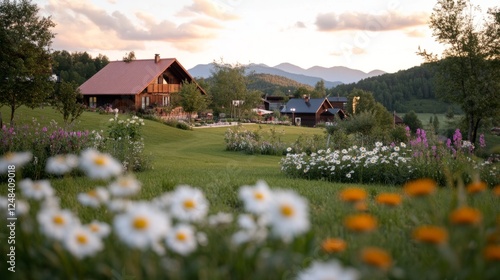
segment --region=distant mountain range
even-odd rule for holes
[[[374,70],[368,73],[359,70],[338,66],[328,68],[316,66],[306,69],[300,67],[289,63],[282,63],[273,67],[262,64],[251,64],[247,65],[247,73],[268,74],[282,76],[310,86],[315,86],[318,81],[325,80],[325,88],[331,88],[340,84],[353,83],[365,78],[381,75],[387,72],[379,70]],[[199,64],[187,71],[194,77],[209,78],[212,74],[213,64]]]

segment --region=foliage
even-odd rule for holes
[[[180,129],[185,130],[192,130],[192,128],[188,123],[174,119],[167,119],[169,120],[165,120],[162,122],[169,126]]]
[[[248,81],[247,89],[252,90],[256,90],[268,95],[278,95],[275,93],[281,93],[286,96],[290,95],[294,92],[300,87],[312,89],[312,87],[308,85],[302,84],[298,82],[282,76],[267,74],[260,74],[252,74],[248,75]]]
[[[424,177],[431,178],[442,184],[448,181],[460,180],[469,183],[479,176],[490,185],[493,186],[500,183],[497,169],[499,163],[478,160],[473,155],[474,147],[469,141],[463,141],[460,131],[456,131],[452,142],[449,138],[445,146],[436,138],[427,136],[424,130],[418,129],[414,139],[408,136],[409,142],[405,143],[384,145],[382,142],[376,142],[373,147],[355,145],[346,149],[339,150],[321,149],[311,153],[289,153],[281,161],[282,171],[289,176],[313,179],[324,179],[337,182],[368,183],[377,183],[398,185],[410,180]]]
[[[487,11],[489,17],[484,19],[484,25],[480,27],[476,23],[475,12],[479,11],[478,7],[473,6],[468,0],[439,0],[435,6],[430,22],[430,27],[437,42],[446,46],[440,61],[436,55],[421,50],[419,54],[429,61],[436,62],[438,66],[439,94],[442,99],[459,104],[464,113],[467,124],[467,138],[475,144],[478,130],[484,120],[490,118],[500,118],[500,101],[497,96],[500,89],[500,56],[498,51],[500,44],[498,37],[500,26],[500,21],[498,17],[498,8]]]
[[[254,108],[255,100],[249,93],[247,86],[248,81],[245,75],[245,66],[239,64],[235,65],[226,64],[223,62],[218,63],[214,62],[214,70],[210,81],[210,94],[212,98],[212,104],[210,108],[217,114],[219,113],[232,114],[233,112],[233,101],[240,100],[244,101],[238,104],[238,109],[242,110]]]
[[[62,114],[65,123],[71,123],[75,120],[80,117],[84,110],[84,107],[81,101],[82,101],[83,97],[77,85],[73,82],[58,81],[55,86],[55,92],[54,97],[52,101],[52,105],[58,112]]]
[[[128,63],[134,61],[132,60],[136,60],[135,52],[133,51],[130,52],[125,54],[125,56],[121,59],[125,62]]]
[[[408,126],[413,133],[414,133],[419,129],[423,128],[423,124],[422,123],[418,117],[415,112],[411,111],[407,113],[406,113],[403,118],[403,122]]]
[[[325,84],[324,80],[321,79],[321,80],[317,82],[311,96],[311,98],[322,98],[326,97],[326,91]]]
[[[23,105],[33,108],[43,103],[52,91],[52,85],[49,79],[51,75],[50,55],[49,51],[54,34],[49,30],[55,26],[50,18],[38,16],[39,7],[28,0],[14,1],[2,0],[0,7],[0,37],[2,44],[0,51],[0,106],[4,105],[9,106],[11,111],[10,118],[12,124],[16,109]]]
[[[27,165],[24,169],[24,175],[36,179],[42,178],[46,176],[45,167],[45,163],[48,158],[60,154],[78,153],[87,148],[94,147],[101,137],[96,131],[80,130],[72,130],[70,126],[65,128],[60,126],[54,121],[45,126],[40,124],[37,119],[33,118],[30,124],[19,125],[8,127],[4,125],[0,131],[0,154],[5,154],[9,152],[14,152],[31,151],[33,155],[34,160]]]
[[[284,132],[277,131],[276,128],[271,128],[269,132],[265,132],[260,128],[256,131],[243,130],[241,126],[234,128],[229,128],[224,135],[224,140],[226,144],[226,150],[233,151],[243,151],[248,154],[256,154],[279,155],[285,154],[286,148],[286,144],[281,141],[280,137]]]
[[[144,121],[136,116],[133,116],[124,120],[118,118],[118,113],[116,113],[114,117],[109,119],[108,129],[104,132],[106,137],[98,148],[103,151],[110,153],[114,157],[120,160],[123,164],[124,169],[130,171],[142,171],[150,168],[149,163],[144,153],[144,140],[142,137],[142,126],[144,126]]]
[[[83,84],[87,80],[103,68],[109,63],[108,57],[100,54],[94,58],[86,52],[76,52],[70,53],[64,50],[62,51],[55,51],[52,53],[53,73],[59,76],[62,81],[73,82],[79,85]]]
[[[180,103],[186,113],[189,113],[189,119],[192,113],[199,112],[204,110],[209,106],[207,97],[200,92],[196,83],[189,83],[185,81],[182,84],[181,90],[179,94],[181,98]]]

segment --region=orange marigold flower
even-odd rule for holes
[[[428,178],[423,178],[425,179],[419,179],[408,182],[404,185],[404,190],[407,195],[412,196],[425,196],[434,193],[437,187],[437,183],[433,180]]]
[[[492,190],[493,194],[498,197],[500,197],[500,185],[495,186]]]
[[[493,261],[500,261],[500,245],[489,245],[485,248],[484,253],[484,257],[486,260]]]
[[[450,220],[453,224],[468,225],[474,225],[480,223],[482,219],[482,215],[480,211],[474,208],[468,207],[462,207],[453,211],[450,215]]]
[[[382,193],[376,196],[376,202],[382,204],[390,206],[395,206],[400,205],[402,201],[402,197],[400,194],[392,193]]]
[[[440,244],[445,243],[448,239],[448,232],[443,228],[438,226],[426,225],[425,226],[421,226],[417,228],[413,231],[413,238],[418,241],[426,243],[435,244]]]
[[[487,183],[482,181],[477,181],[467,185],[466,189],[468,193],[473,194],[474,194],[485,191],[487,188]]]
[[[392,259],[389,253],[386,251],[380,248],[374,247],[368,247],[363,249],[361,253],[361,257],[362,261],[368,264],[376,267],[385,270],[391,267],[392,263]]]
[[[341,252],[345,250],[347,246],[347,244],[343,239],[335,238],[327,238],[329,239],[325,239],[322,243],[321,246],[323,250],[324,251],[328,253],[334,253]]]
[[[356,202],[360,201],[365,200],[367,196],[367,192],[364,189],[360,188],[348,188],[340,192],[340,196],[341,200],[348,202]]]
[[[369,214],[363,214],[357,214],[349,216],[345,219],[345,226],[350,230],[358,232],[366,232],[373,231],[377,226],[377,222],[376,218]]]

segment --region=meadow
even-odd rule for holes
[[[458,182],[453,187],[439,186],[436,190],[417,198],[404,191],[403,185],[366,185],[330,182],[325,180],[309,180],[289,177],[280,171],[281,156],[265,155],[249,155],[225,150],[224,137],[227,127],[180,130],[157,122],[145,120],[143,131],[146,157],[151,164],[151,169],[134,174],[142,184],[140,192],[132,200],[149,201],[162,196],[166,192],[175,192],[179,185],[188,185],[200,189],[209,203],[208,216],[222,212],[234,215],[234,221],[230,225],[211,227],[204,224],[196,227],[207,234],[209,242],[188,256],[171,253],[159,258],[152,250],[128,249],[119,242],[117,236],[108,237],[105,243],[107,249],[93,257],[78,259],[63,251],[58,243],[48,241],[38,232],[32,236],[19,233],[19,243],[32,239],[33,249],[20,243],[17,263],[18,272],[9,275],[2,267],[1,275],[7,275],[11,279],[38,279],[61,278],[88,279],[92,278],[125,279],[294,279],[316,262],[350,267],[356,271],[337,269],[349,279],[493,279],[500,271],[498,251],[500,240],[500,204],[498,190],[490,188],[472,192]],[[292,190],[307,201],[310,226],[307,231],[297,235],[292,241],[268,237],[262,242],[249,242],[236,247],[230,246],[232,234],[242,226],[235,223],[238,215],[247,212],[247,205],[241,200],[240,187],[260,185],[259,180],[265,181],[271,190],[285,189]],[[69,209],[78,215],[83,224],[96,219],[111,223],[113,217],[105,207],[96,209],[82,205],[77,199],[79,194],[89,192],[97,186],[108,184],[105,180],[92,180],[83,176],[67,176],[50,180],[62,208]],[[243,127],[254,131],[261,127],[279,130],[283,141],[292,142],[301,135],[325,135],[322,129],[283,126],[262,126],[250,124]],[[16,116],[16,123],[29,123],[34,118],[43,125],[55,120],[61,124],[61,118],[49,108],[32,110],[21,107]],[[85,112],[72,128],[86,130],[105,130],[109,123],[110,115]],[[449,218],[455,210],[469,205],[480,213],[480,218],[457,223]],[[431,235],[430,240],[416,238],[415,230],[424,225],[435,225],[447,233],[443,240]],[[345,218],[361,214],[367,217],[376,217],[376,225],[363,229],[366,223],[361,223],[361,229],[349,228]],[[380,201],[380,194],[397,194],[403,202],[385,203]],[[2,260],[5,264],[7,233],[1,230]],[[2,187],[0,195],[7,196],[7,187]],[[367,257],[366,248],[376,249]],[[9,116],[5,108],[1,108],[2,116]],[[42,206],[34,203],[32,210]]]

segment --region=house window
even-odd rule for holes
[[[163,96],[163,106],[168,106],[170,103],[170,96]]]
[[[142,109],[144,109],[149,106],[150,98],[149,96],[142,96],[142,100],[141,105]]]
[[[97,104],[97,100],[96,97],[89,97],[89,107],[92,108],[96,108]]]

